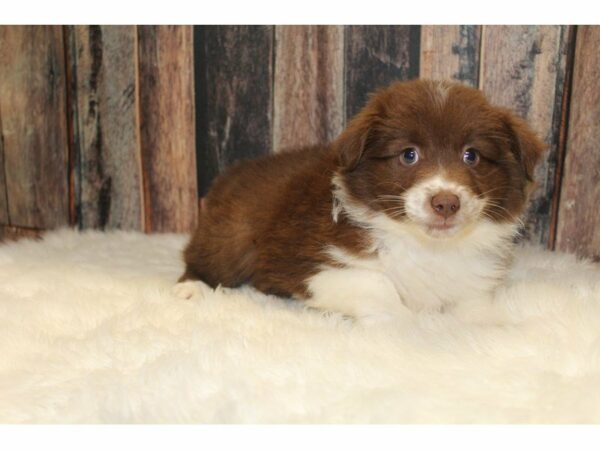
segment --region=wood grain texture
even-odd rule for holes
[[[343,107],[343,66],[344,60],[343,45],[343,26],[277,26],[275,34],[276,47],[275,56],[273,129],[273,151],[278,151],[312,145],[331,141],[341,132],[344,120]]]
[[[479,58],[481,27],[472,25],[442,26],[421,26],[420,57],[420,77],[438,80],[454,80],[473,87],[478,87],[479,69]]]
[[[194,94],[193,37],[191,26],[139,26],[138,31],[139,51],[140,134],[144,179],[145,231],[159,231],[184,232],[192,230],[196,223],[197,211],[197,192],[195,138]]]
[[[70,127],[77,135],[73,140],[75,148],[77,189],[75,198],[79,227],[84,228],[113,228],[143,230],[143,208],[141,162],[139,130],[137,79],[137,45],[136,26],[77,26],[68,28],[70,56],[75,59],[72,63],[73,91],[69,98],[73,103],[72,108],[74,112],[72,120],[77,121]]]
[[[29,228],[17,227],[5,225],[0,225],[0,243],[5,242],[16,241],[22,239],[33,239],[40,240],[44,231],[44,230]]]
[[[600,116],[600,91],[598,81],[600,77],[600,26],[578,26],[577,33],[570,112],[569,128],[558,217],[557,240],[557,248],[584,256],[600,258],[600,182]]]
[[[5,174],[3,141],[4,141],[3,135],[1,134],[2,130],[2,118],[0,113],[0,224],[9,224],[8,205],[8,199],[7,194]]]
[[[557,162],[557,151],[568,42],[568,26],[483,26],[482,41],[480,85],[492,103],[508,107],[527,120],[533,128],[543,138],[549,149],[536,171],[537,187],[531,196],[531,205],[525,218],[524,238],[532,242],[545,245],[549,245],[549,226],[552,215],[552,197],[556,189],[555,182],[555,174]]]
[[[0,59],[2,66],[0,73],[0,113],[2,117],[2,131],[6,182],[10,221],[12,225],[39,228],[50,228],[69,224],[68,197],[68,146],[67,141],[64,48],[61,26],[1,26],[0,31]]]
[[[213,177],[236,160],[256,157],[271,152],[272,142],[273,61],[274,30],[272,26],[198,26],[195,30],[196,66],[198,153],[198,175],[200,196],[207,192]]]
[[[384,87],[394,81],[416,78],[419,74],[419,54],[420,26],[345,26],[345,65],[346,119],[350,118],[360,110],[366,103],[368,94],[379,88]]]

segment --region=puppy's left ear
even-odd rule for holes
[[[547,150],[546,146],[537,135],[525,121],[511,112],[506,111],[504,114],[504,122],[511,136],[511,150],[523,167],[529,183],[534,181],[534,171],[543,154]]]

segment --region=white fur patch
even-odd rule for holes
[[[401,320],[409,316],[409,312],[400,298],[390,278],[380,271],[353,267],[339,269],[335,268],[325,269],[311,278],[307,286],[312,295],[311,299],[306,301],[306,305],[326,311],[335,311],[358,319],[362,321]]]

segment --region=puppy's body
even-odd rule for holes
[[[186,270],[180,281],[188,283],[199,280],[213,287],[219,284],[232,288],[246,283],[265,293],[305,300],[311,306],[359,317],[392,317],[405,314],[407,306],[412,309],[433,308],[490,295],[501,281],[510,258],[510,247],[526,197],[526,190],[543,147],[523,123],[504,110],[489,106],[479,91],[452,84],[418,81],[397,84],[377,94],[332,144],[240,163],[219,176],[205,199],[197,229],[185,252]],[[181,289],[184,296],[192,291]]]
[[[232,287],[249,284],[266,293],[301,298],[308,297],[306,280],[320,270],[320,266],[334,262],[324,249],[324,243],[338,246],[352,253],[360,253],[368,247],[363,231],[344,219],[335,224],[332,219],[332,205],[331,180],[336,168],[334,155],[329,147],[316,147],[295,152],[261,158],[236,165],[217,178],[209,193],[205,198],[197,229],[185,253],[187,268],[183,279],[199,279],[214,287],[219,284]]]

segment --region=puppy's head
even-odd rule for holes
[[[372,96],[367,105],[351,122],[334,144],[339,162],[338,176],[342,181],[345,195],[353,204],[400,222],[409,223],[433,237],[450,237],[479,221],[512,222],[517,220],[523,211],[533,179],[534,169],[545,147],[525,122],[507,110],[490,105],[480,91],[457,84],[420,80],[394,84]]]

